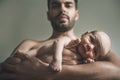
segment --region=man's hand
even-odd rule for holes
[[[48,73],[49,75],[48,70],[48,65],[46,65],[40,62],[40,60],[38,60],[38,59],[34,57],[30,57],[26,55],[18,54],[12,57],[9,57],[5,62],[1,63],[0,68],[1,69],[0,72],[0,80],[44,80],[46,77]]]

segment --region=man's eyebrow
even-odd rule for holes
[[[64,3],[66,4],[73,4],[73,2],[68,1],[66,2]]]
[[[57,1],[53,1],[53,2],[50,3],[52,4],[59,4],[61,2]],[[69,1],[67,1],[63,3],[67,4],[73,4],[73,2]]]

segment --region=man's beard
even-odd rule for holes
[[[62,23],[56,24],[52,22],[51,23],[54,30],[60,32],[65,32],[71,30],[73,28],[75,21],[70,22],[72,23],[66,24]]]

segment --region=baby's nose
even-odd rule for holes
[[[92,51],[94,49],[94,45],[92,44],[87,44],[87,51]]]

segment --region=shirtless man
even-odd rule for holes
[[[62,67],[62,71],[59,73],[51,73],[50,74],[48,66],[50,65],[44,63],[44,62],[49,63],[53,60],[52,59],[53,53],[50,53],[53,51],[53,47],[49,47],[50,45],[54,43],[57,38],[64,36],[68,37],[72,40],[78,39],[77,38],[74,33],[74,27],[73,29],[76,20],[79,18],[79,12],[77,9],[77,0],[48,0],[48,10],[47,15],[48,13],[48,19],[51,23],[53,28],[53,32],[51,37],[48,39],[44,41],[26,40],[21,43],[13,52],[11,56],[4,62],[2,63],[0,67],[2,68],[0,75],[0,79],[3,80],[116,80],[120,80],[120,58],[111,51],[110,50],[109,54],[104,57],[99,61],[97,61],[91,64],[70,65],[63,65]],[[77,60],[79,56],[69,50],[68,49],[64,49],[63,52],[64,60],[68,61],[69,62],[76,63]],[[39,54],[36,56],[40,56],[39,59],[31,55],[31,57],[26,55],[15,55],[21,51],[24,52],[31,51],[32,53],[34,52],[38,52],[35,54]],[[46,52],[46,48],[49,48],[48,52],[47,50]]]

